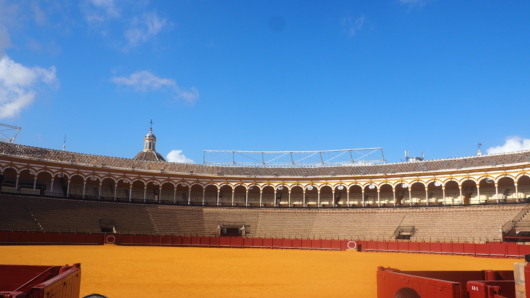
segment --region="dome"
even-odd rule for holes
[[[141,151],[132,159],[136,160],[155,161],[166,161],[162,155],[155,151]]]
[[[146,136],[144,137],[147,138],[156,138],[156,136],[152,133],[152,129],[150,129],[150,130]]]

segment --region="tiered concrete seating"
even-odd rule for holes
[[[18,196],[2,195],[0,198],[0,229],[4,230],[27,231],[42,231],[38,225],[33,218],[31,214],[24,204],[19,198]]]
[[[196,207],[190,207],[168,206],[161,205],[159,206],[151,206],[147,207],[151,215],[153,221],[157,229],[159,234],[168,235],[205,235],[203,213],[202,208]]]

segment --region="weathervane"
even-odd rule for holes
[[[477,147],[478,145],[478,150],[477,155],[480,155],[478,156],[482,155],[482,153],[480,149],[482,145],[479,141],[478,143]]]
[[[153,122],[151,118],[150,125],[150,130],[152,130],[152,128]]]
[[[66,151],[66,135],[64,136],[63,151]]]

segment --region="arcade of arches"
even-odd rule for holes
[[[525,201],[530,195],[530,176],[524,172],[518,171],[493,174],[475,173],[461,177],[429,176],[410,178],[403,177],[392,180],[369,179],[348,181],[347,179],[336,180],[331,178],[326,180],[284,181],[280,179],[273,181],[262,181],[254,179],[233,181],[207,178],[203,181],[196,177],[176,177],[173,181],[171,177],[157,176],[142,176],[137,173],[104,176],[81,172],[38,170],[30,167],[20,168],[5,166],[1,171],[5,177],[1,192],[84,199],[96,199],[110,201],[154,203],[190,205],[253,206],[309,207],[330,206],[352,207],[369,206],[397,206],[458,205]]]

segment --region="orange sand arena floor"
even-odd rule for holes
[[[388,253],[361,253],[357,252],[251,249],[156,247],[127,247],[106,245],[104,246],[0,246],[0,264],[11,264],[59,265],[77,263],[81,263],[82,271],[81,297],[93,293],[100,293],[110,298],[129,297],[376,297],[376,271],[378,266],[392,267],[404,270],[480,270],[484,269],[505,270],[513,270],[513,262],[521,262],[517,259],[498,259],[420,254]]]

